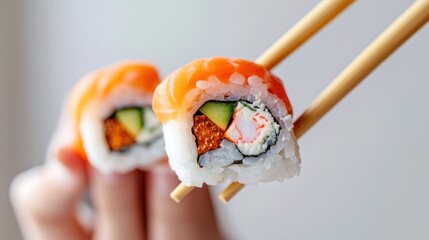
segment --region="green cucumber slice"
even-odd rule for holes
[[[132,108],[127,108],[121,109],[116,111],[114,115],[115,117],[122,126],[131,134],[135,136],[137,136],[143,127],[143,108],[134,107]]]
[[[234,104],[235,103],[231,102],[207,101],[202,107],[200,107],[199,111],[209,118],[209,119],[222,129],[226,130],[227,127],[233,113],[234,109]]]

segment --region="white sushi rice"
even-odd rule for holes
[[[170,165],[185,185],[201,187],[203,183],[213,185],[225,180],[237,181],[244,184],[256,184],[260,182],[280,181],[299,175],[301,159],[299,153],[299,148],[292,130],[293,124],[291,116],[287,111],[283,102],[275,95],[270,93],[266,86],[258,76],[252,76],[248,78],[249,85],[242,85],[246,79],[243,75],[235,73],[230,77],[230,84],[225,84],[212,75],[206,80],[201,80],[196,83],[197,88],[189,92],[185,98],[187,102],[194,103],[187,109],[183,109],[179,114],[178,120],[171,120],[162,126],[166,143],[166,149]],[[270,147],[268,151],[256,157],[245,157],[242,164],[234,164],[224,167],[209,163],[222,155],[213,150],[213,159],[204,159],[205,167],[200,167],[197,162],[197,152],[196,139],[192,132],[193,120],[194,113],[208,100],[229,101],[246,100],[260,106],[268,108],[281,127],[276,143]]]
[[[105,133],[104,122],[115,110],[126,107],[133,106],[140,106],[144,107],[151,106],[151,95],[144,96],[131,88],[123,87],[114,90],[107,98],[97,101],[92,102],[85,110],[83,114],[80,129],[83,140],[85,150],[88,156],[90,163],[100,171],[107,174],[115,172],[118,173],[124,173],[137,168],[142,169],[166,157],[164,149],[165,145],[162,137],[157,139],[149,146],[141,145],[135,145],[123,152],[111,151],[108,146]]]

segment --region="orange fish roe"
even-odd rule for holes
[[[105,120],[105,130],[107,142],[111,150],[120,150],[135,143],[135,140],[133,136],[129,133],[124,128],[117,120],[113,118],[110,118]]]
[[[215,149],[219,147],[224,136],[224,131],[214,123],[205,115],[198,115],[194,117],[194,121],[193,132],[197,139],[197,143],[198,155],[202,155],[208,151]]]

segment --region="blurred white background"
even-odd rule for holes
[[[45,149],[58,118],[63,98],[76,80],[93,69],[124,59],[146,59],[157,65],[163,76],[193,59],[216,55],[254,59],[267,47],[317,4],[319,0],[235,1],[143,1],[139,0],[115,1],[0,0],[0,235],[2,239],[20,239],[19,233],[9,205],[7,193],[9,181],[16,173],[43,161]],[[282,183],[263,184],[245,189],[227,206],[217,204],[220,221],[230,239],[429,239],[429,143],[429,107],[429,25],[421,30],[372,74],[354,91],[300,140],[303,163],[301,176]],[[340,71],[406,8],[411,4],[412,0],[362,0],[355,3],[331,24],[276,68],[274,72],[284,80],[297,116]],[[214,193],[218,193],[221,188],[216,186]]]

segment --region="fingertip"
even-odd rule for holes
[[[126,173],[119,173],[115,172],[111,173],[105,173],[93,167],[90,168],[91,176],[91,181],[96,184],[96,187],[101,189],[112,190],[113,188],[117,188],[121,189],[122,188],[131,182],[135,181],[135,176],[138,175],[137,171],[133,171]]]
[[[37,180],[36,175],[40,173],[41,170],[40,167],[35,167],[19,174],[13,178],[9,186],[9,199],[12,206],[15,210],[20,209],[26,202],[29,197],[32,197],[32,192],[33,186]]]
[[[70,183],[75,186],[71,188],[66,184],[47,174],[52,174],[52,172],[47,172],[46,166],[41,167],[35,167],[16,176],[12,181],[9,188],[11,204],[16,215],[18,224],[21,229],[25,239],[89,239],[89,232],[82,228],[79,221],[75,217],[75,207],[79,199],[82,188],[76,188],[77,185]]]
[[[95,169],[91,169],[91,195],[95,209],[97,213],[97,218],[94,235],[96,239],[144,239],[143,209],[144,203],[142,203],[139,182],[139,174],[138,170],[123,174],[115,173],[105,174]]]
[[[217,225],[216,218],[211,199],[207,186],[194,190],[185,200],[178,204],[170,198],[169,194],[180,182],[176,175],[170,170],[156,168],[148,173],[146,185],[147,183],[148,219],[152,220],[148,222],[150,238],[157,239],[207,239],[219,239],[220,233]]]
[[[74,209],[74,205],[80,198],[81,194],[85,188],[84,182],[75,175],[70,173],[62,166],[51,166],[35,167],[16,176],[10,184],[10,200],[13,207],[17,214],[36,219],[40,221],[48,222],[53,220],[55,221],[62,218]]]

